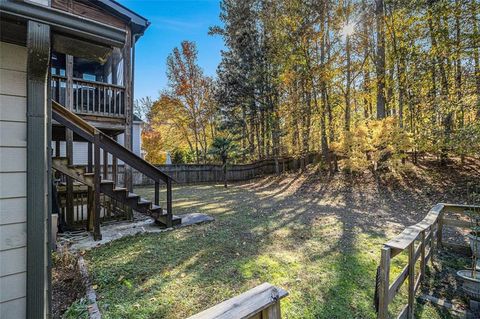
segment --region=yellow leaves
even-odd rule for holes
[[[339,142],[331,144],[333,149],[342,158],[341,163],[343,167],[352,172],[361,172],[371,167],[380,168],[384,168],[390,171],[398,171],[401,165],[406,152],[412,148],[413,142],[411,135],[397,125],[397,118],[391,117],[381,120],[373,120],[361,122],[349,132],[344,132]]]

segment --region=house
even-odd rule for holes
[[[65,182],[65,220],[74,226],[74,208],[80,206],[74,197],[83,193],[87,199],[87,221],[80,225],[91,232],[96,240],[101,238],[102,207],[126,207],[149,216],[169,227],[182,221],[172,214],[172,179],[132,152],[133,101],[135,45],[149,25],[147,20],[134,12],[112,0],[40,0],[18,1],[0,0],[0,258],[0,318],[49,318],[51,311],[50,267],[52,204],[55,199],[52,184],[53,173],[60,175]],[[142,199],[131,192],[131,174],[134,169],[155,181],[155,194],[153,199]],[[87,144],[87,167],[78,167],[74,165],[74,141]],[[125,176],[123,184],[117,180],[117,165],[119,161],[125,163]],[[165,206],[161,208],[159,188],[166,186]],[[123,133],[125,143],[121,145],[114,140]],[[65,143],[65,153],[61,154],[58,146]]]

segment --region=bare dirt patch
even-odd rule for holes
[[[52,280],[52,306],[53,318],[60,318],[73,302],[85,296],[85,290],[77,262],[78,261],[77,256],[66,251],[65,252],[55,253],[53,257]]]

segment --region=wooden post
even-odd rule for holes
[[[168,178],[167,181],[167,226],[168,228],[172,227],[173,214],[172,209],[172,182],[170,178]]]
[[[155,192],[154,196],[155,196],[154,200],[154,204],[157,205],[159,205],[159,182],[157,181],[155,181]]]
[[[442,247],[443,231],[443,218],[444,214],[443,211],[439,213],[437,227],[437,248],[441,248]]]
[[[73,108],[73,56],[69,55],[66,55],[66,78],[67,76],[66,85],[66,98],[65,96],[66,103],[65,107],[71,111]],[[74,222],[74,210],[73,187],[73,179],[67,176],[66,180],[67,184],[66,191],[67,191],[66,198],[66,221],[68,226],[72,227]],[[66,150],[66,156],[68,159],[68,164],[71,165],[73,164],[73,132],[69,129],[65,128]]]
[[[87,229],[88,231],[92,231],[94,227],[94,221],[95,205],[93,188],[92,187],[88,187],[87,194]],[[91,173],[92,171],[93,173],[93,153],[92,146],[93,146],[91,142],[88,142],[87,151],[88,162],[87,167],[87,172]]]
[[[125,116],[124,147],[132,151],[132,131],[133,109],[133,97],[132,90],[133,92],[132,79],[133,66],[132,51],[132,33],[129,27],[126,28],[126,39],[122,54],[125,62],[123,70],[125,92],[123,101]],[[124,186],[131,191],[133,190],[133,182],[132,178],[133,172],[131,167],[125,164],[124,165]],[[130,219],[133,219],[133,211],[128,205],[126,208],[126,212]]]
[[[281,315],[280,302],[278,301],[272,305],[262,311],[261,319],[281,319]]]
[[[408,284],[409,282],[408,289],[408,303],[407,318],[409,319],[413,319],[414,317],[414,308],[415,286],[415,248],[414,241],[412,241],[408,248]]]
[[[100,167],[101,163],[100,160],[100,156],[99,137],[98,133],[95,133],[95,141],[94,146],[95,150],[94,153],[94,160],[95,162],[94,167],[95,173],[94,177],[95,181],[94,200],[95,205],[94,214],[94,240],[101,240],[102,238],[100,230],[100,186],[101,182]]]
[[[59,157],[61,156],[60,153],[60,141],[56,140],[58,141],[55,141],[55,157]]]
[[[117,157],[116,157],[112,155],[112,178],[113,180],[115,185],[117,185],[118,179],[118,171],[117,166],[118,168],[118,162]]]
[[[108,178],[108,152],[105,150],[103,150],[103,179],[107,180]]]
[[[125,116],[124,146],[129,150],[132,150],[132,124],[133,116],[132,93],[132,76],[131,63],[126,63],[124,69],[124,80],[125,92],[124,96]],[[132,62],[131,45],[131,32],[129,28],[127,28],[126,41],[125,45],[123,49],[123,58],[125,62]],[[132,169],[126,165],[124,167],[124,179],[126,188],[131,189],[132,187]]]
[[[430,240],[430,258],[431,264],[433,267],[434,263],[434,258],[435,244],[434,229],[435,224],[432,224],[430,227],[430,233],[431,231]]]
[[[87,156],[88,160],[87,165],[87,172],[91,173],[92,171],[93,173],[93,151],[92,146],[93,146],[91,142],[88,142],[87,151]]]
[[[390,258],[391,252],[389,247],[384,246],[381,251],[380,270],[380,277],[379,294],[378,292],[379,300],[379,305],[377,317],[379,319],[386,319],[388,316],[388,305],[389,285],[390,263]]]
[[[426,270],[426,243],[425,238],[426,238],[425,234],[425,230],[423,230],[420,235],[421,237],[421,256],[420,275],[422,280],[425,276]]]

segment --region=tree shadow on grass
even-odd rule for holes
[[[370,180],[368,184],[353,180],[343,183],[324,176],[320,173],[307,175],[297,174],[286,180],[234,184],[227,189],[213,185],[187,186],[176,189],[174,206],[175,214],[197,212],[212,214],[217,220],[213,223],[177,230],[168,233],[144,235],[122,239],[88,254],[89,263],[101,296],[100,306],[106,309],[104,318],[179,318],[188,316],[254,287],[265,280],[289,290],[290,296],[283,302],[286,315],[293,318],[329,318],[374,317],[373,300],[375,272],[379,257],[379,248],[390,234],[389,229],[396,224],[400,231],[404,226],[420,220],[427,213],[423,209],[432,199],[421,192],[429,180],[420,181],[415,187],[411,185],[400,192],[380,178]],[[433,187],[432,193],[441,189]]]

